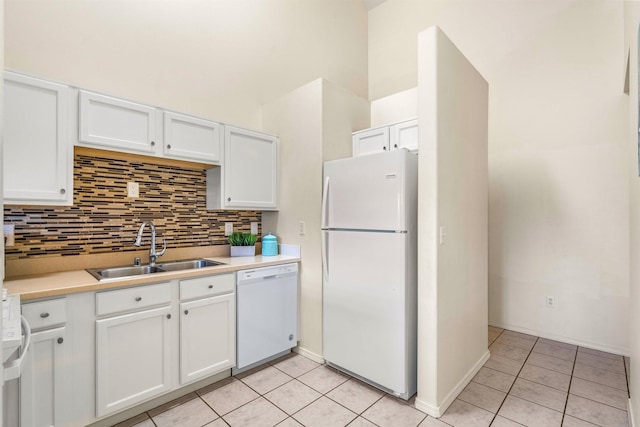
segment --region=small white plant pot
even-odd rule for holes
[[[255,246],[230,246],[230,257],[245,256],[255,256]]]

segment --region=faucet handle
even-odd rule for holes
[[[141,258],[139,257],[135,257],[134,260],[134,266],[140,266],[141,264]]]

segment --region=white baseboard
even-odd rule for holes
[[[301,347],[297,347],[293,349],[293,351],[301,355],[310,359],[315,362],[320,364],[324,364],[325,362],[324,358],[322,356]]]
[[[627,403],[627,410],[629,423],[630,427],[635,427],[636,425],[634,421],[634,417],[633,408],[631,403],[631,399],[629,399]]]
[[[498,322],[489,321],[490,326],[501,328],[536,336],[552,340],[558,341],[583,347],[602,351],[624,356],[630,356],[631,352],[628,348],[607,345],[584,340],[575,339],[573,338],[546,332],[513,325],[506,324]]]
[[[447,395],[441,404],[437,406],[432,405],[420,399],[419,390],[415,402],[415,408],[424,412],[433,417],[438,418],[442,416],[451,404],[475,376],[489,358],[491,353],[487,350],[483,355],[451,391]]]

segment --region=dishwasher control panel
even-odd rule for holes
[[[275,276],[288,275],[292,273],[297,273],[298,269],[298,263],[291,263],[293,264],[278,265],[270,267],[263,267],[255,269],[238,271],[237,274],[237,281],[239,282],[256,279],[261,279],[268,278],[271,276]]]

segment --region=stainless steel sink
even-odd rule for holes
[[[157,267],[167,271],[174,271],[196,269],[214,266],[223,265],[224,263],[202,259],[196,259],[194,260],[189,260],[173,261],[160,264],[157,264]]]
[[[196,269],[220,265],[223,265],[224,263],[202,259],[194,259],[192,260],[185,260],[166,262],[152,267],[148,265],[144,266],[133,266],[113,267],[93,269],[87,269],[86,271],[99,280],[133,277],[137,276],[170,271],[176,271]]]

